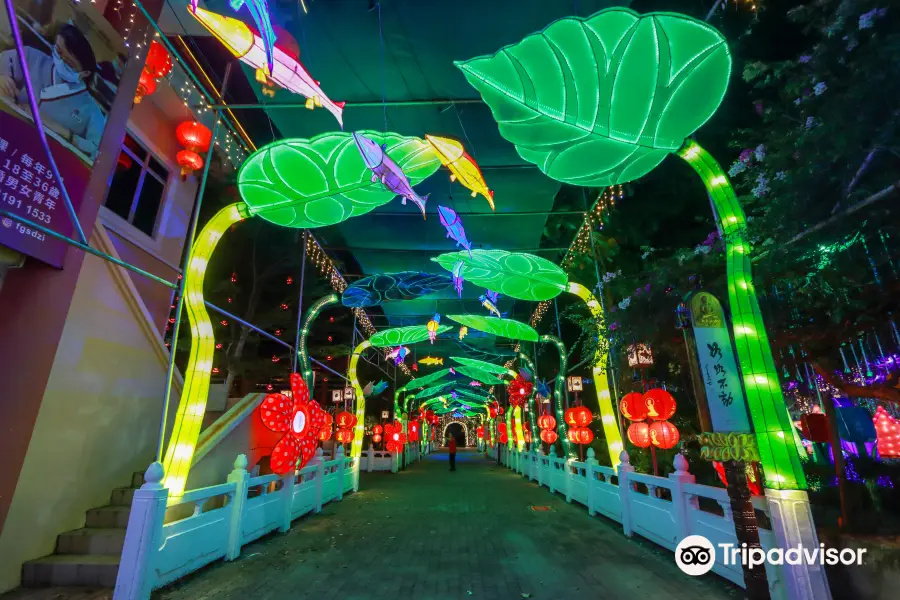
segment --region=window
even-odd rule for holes
[[[153,237],[157,219],[164,196],[169,173],[167,169],[132,137],[127,134],[117,162],[116,169],[111,181],[105,203],[106,207],[144,233]]]

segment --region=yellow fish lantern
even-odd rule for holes
[[[466,326],[462,326],[459,330],[459,340],[463,340],[466,335],[467,335],[468,331],[468,327]]]
[[[440,315],[436,313],[432,319],[427,324],[427,330],[430,343],[434,342],[440,323]]]
[[[462,144],[456,140],[434,136],[426,134],[425,138],[432,147],[443,166],[447,167],[451,173],[451,181],[458,180],[461,184],[472,192],[471,196],[476,197],[479,193],[487,200],[492,210],[495,210],[493,198],[494,194],[488,187],[480,169],[472,157],[466,153]]]

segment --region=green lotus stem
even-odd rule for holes
[[[513,423],[512,425],[513,414],[513,410],[507,410],[505,415],[506,429],[508,437],[507,440],[507,446],[508,450],[513,450],[513,445],[512,438],[513,440],[512,431]]]
[[[532,437],[532,448],[536,443],[540,444],[540,431],[537,425],[537,418],[535,415],[536,410],[535,405],[535,399],[537,387],[535,384],[529,397],[528,401],[530,421],[530,426]],[[526,354],[520,352],[518,357],[534,375],[535,380],[537,380],[537,372],[534,364]]]
[[[356,397],[356,415],[357,421],[354,431],[354,435],[351,450],[351,456],[358,459],[361,455],[364,432],[365,406],[365,398],[363,390],[358,380],[357,371],[358,362],[363,352],[372,345],[370,340],[365,340],[354,349],[349,362],[348,375]]]
[[[751,246],[746,239],[746,217],[730,183],[718,162],[696,142],[689,140],[677,152],[700,176],[713,202],[725,241],[729,303],[735,344],[751,417],[756,437],[767,486],[776,489],[806,489],[807,485],[798,453],[794,445],[793,428],[784,400],[780,383],[752,280],[750,257]]]
[[[608,353],[602,347],[598,340],[592,371],[593,379],[595,386],[599,411],[609,452],[612,467],[616,469],[620,462],[619,456],[623,449],[623,445],[619,428],[617,424],[618,418],[612,405],[608,379],[605,369],[608,362]],[[584,301],[592,316],[596,319],[601,318],[603,313],[601,305],[589,290],[579,283],[569,281],[566,290],[577,296]]]
[[[546,343],[553,343],[557,348],[560,358],[560,364],[554,387],[554,395],[556,402],[556,416],[562,444],[566,455],[573,458],[578,456],[568,438],[568,427],[564,417],[564,404],[563,400],[566,392],[566,378],[568,357],[566,348],[564,344],[558,337],[548,334],[541,336],[540,341]]]
[[[340,302],[337,294],[331,294],[316,301],[309,309],[301,327],[300,343],[298,350],[300,362],[301,373],[309,389],[313,390],[313,383],[312,379],[313,373],[311,368],[307,346],[307,340],[312,321],[317,318],[320,312],[326,307]]]
[[[208,263],[219,241],[232,225],[248,218],[249,214],[243,202],[227,206],[214,215],[198,234],[192,248],[184,283],[184,303],[190,323],[191,349],[184,377],[182,393],[163,463],[165,476],[164,485],[172,496],[182,496],[191,465],[208,399],[215,342],[212,324],[204,302],[203,285]]]

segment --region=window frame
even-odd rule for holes
[[[120,147],[120,152],[124,152],[134,161],[141,166],[141,171],[129,209],[128,217],[123,217],[106,206],[106,198],[103,203],[104,209],[126,224],[134,231],[152,240],[156,241],[161,220],[165,212],[168,203],[169,187],[172,176],[171,166],[165,161],[160,159],[153,150],[136,135],[126,130],[126,136],[131,138],[134,142],[146,152],[146,157],[142,160],[128,147],[124,138]],[[162,184],[162,191],[159,201],[159,205],[153,225],[151,233],[146,232],[134,225],[133,221],[138,205],[145,180],[148,174]],[[160,165],[167,170],[168,176],[164,179],[154,172],[150,165],[151,158],[155,160]]]

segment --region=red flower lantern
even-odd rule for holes
[[[385,424],[384,429],[387,440],[386,446],[388,451],[393,452],[401,452],[406,441],[406,436],[403,432],[401,423],[397,422]]]
[[[541,429],[546,430],[552,430],[556,428],[556,419],[552,415],[544,413],[538,420],[538,424]]]
[[[375,425],[373,428],[373,434],[378,435],[382,434],[384,432],[384,428],[380,425]]]
[[[630,425],[626,433],[628,440],[635,446],[641,448],[646,448],[650,446],[651,442],[648,423],[643,422],[635,422]]]
[[[309,391],[301,375],[294,373],[290,378],[292,397],[280,393],[267,395],[257,410],[264,425],[272,431],[286,433],[272,450],[270,464],[274,473],[282,475],[292,471],[300,460],[299,468],[303,467],[314,455],[320,430],[325,427],[325,413],[316,402],[309,399]]]
[[[622,397],[619,404],[621,414],[626,418],[633,421],[641,421],[647,419],[647,407],[645,403],[643,393],[632,392]]]
[[[680,436],[677,428],[671,423],[667,421],[655,421],[649,425],[649,434],[651,443],[655,446],[662,449],[669,449],[673,447],[678,443]]]
[[[809,440],[813,442],[831,442],[829,423],[826,415],[821,413],[809,413],[801,416],[800,425],[802,434]]]
[[[344,444],[350,443],[353,441],[354,433],[352,429],[348,428],[340,428],[337,432],[335,437],[337,442]]]
[[[567,424],[572,427],[585,427],[591,423],[593,416],[591,412],[587,407],[582,406],[578,406],[567,409],[564,417]]]
[[[186,149],[178,153],[176,157],[178,163],[182,168],[182,178],[184,179],[192,172],[200,169],[204,163],[203,158],[197,153],[208,151],[212,140],[212,133],[207,127],[196,121],[185,121],[176,128],[176,136],[178,140]]]
[[[657,388],[646,391],[643,397],[647,412],[647,417],[653,420],[660,421],[664,421],[669,419],[675,414],[676,408],[676,403],[674,398],[667,391],[660,388]]]
[[[337,414],[336,419],[337,427],[342,428],[351,428],[355,426],[357,421],[356,416],[351,413],[346,411],[343,411]]]
[[[552,444],[556,442],[558,438],[558,434],[552,429],[542,429],[540,436],[542,441],[549,444]]]
[[[533,383],[525,380],[520,373],[507,387],[510,404],[514,406],[523,406],[526,400],[533,390]]]

